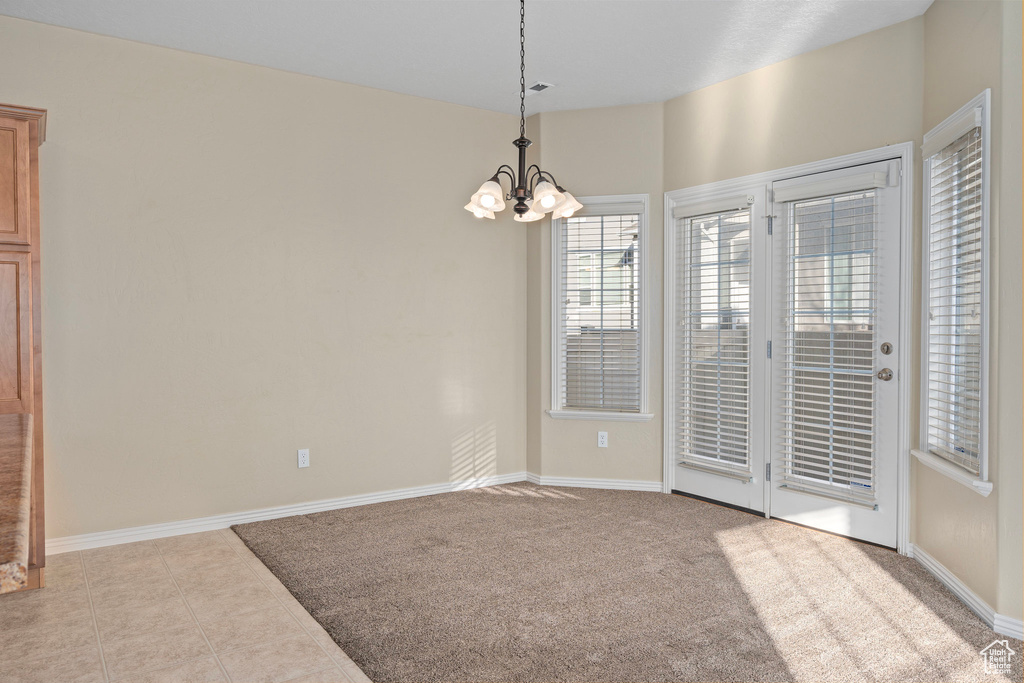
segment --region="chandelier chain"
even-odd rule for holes
[[[520,52],[521,60],[521,77],[520,81],[521,89],[521,137],[525,137],[525,0],[521,0],[521,5],[520,38],[521,48]]]

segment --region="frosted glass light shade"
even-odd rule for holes
[[[472,201],[463,207],[475,215],[478,218],[485,218],[494,219],[495,217],[493,211],[483,208],[482,206],[476,205]]]
[[[563,201],[559,204],[555,206],[552,212],[552,218],[568,218],[584,206],[570,193],[566,191],[563,194]]]
[[[523,214],[517,214],[514,216],[514,220],[520,222],[532,222],[540,219],[544,217],[544,213],[532,209]]]
[[[563,195],[553,184],[543,179],[536,187],[533,193],[534,200],[532,207],[534,211],[541,211],[546,213],[563,201]]]
[[[483,209],[491,211],[499,212],[505,208],[502,190],[500,184],[493,180],[488,180],[480,186],[479,190],[472,196],[470,203]]]

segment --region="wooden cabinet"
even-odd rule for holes
[[[33,388],[31,363],[32,347],[31,294],[32,290],[31,273],[31,254],[26,252],[4,251],[0,248],[0,413],[33,413]]]
[[[5,117],[0,119],[0,240],[7,244],[30,244],[30,138],[28,121]]]
[[[31,425],[31,453],[30,518],[28,560],[28,588],[42,587],[45,558],[43,464],[42,368],[41,347],[41,291],[38,148],[45,138],[46,111],[40,109],[0,104],[0,414],[31,414],[31,418],[10,424]],[[2,433],[0,439],[15,437]],[[9,495],[7,491],[0,491],[0,496]]]

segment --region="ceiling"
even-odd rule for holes
[[[0,14],[320,77],[506,113],[519,113],[519,5],[513,0],[0,0]],[[530,0],[526,6],[527,86],[539,80],[556,87],[527,97],[527,113],[662,101],[793,56],[921,15],[933,0]]]

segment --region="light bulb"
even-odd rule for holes
[[[532,206],[533,210],[543,213],[550,211],[564,200],[563,194],[552,184],[546,180],[541,180],[537,185],[533,192],[534,202]]]
[[[480,204],[485,208],[489,209],[494,206],[496,200],[491,194],[485,194],[480,196]]]
[[[568,192],[563,190],[563,200],[552,209],[552,218],[569,218],[578,210],[583,206]]]
[[[483,209],[479,208],[474,208],[473,212],[474,214],[477,218],[481,218],[485,216],[487,212]]]

